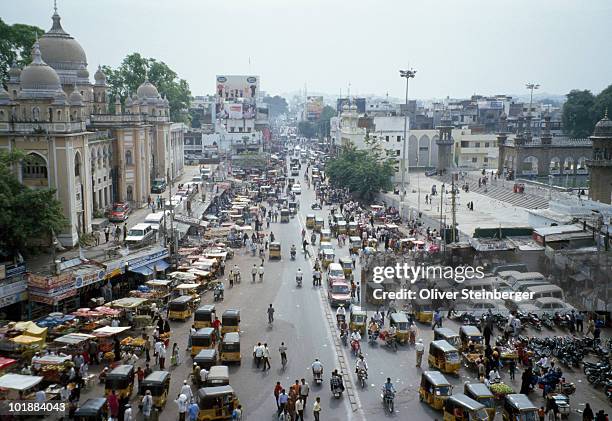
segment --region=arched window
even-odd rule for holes
[[[133,189],[132,185],[128,185],[127,188],[127,192],[126,197],[127,195],[127,201],[133,201]]]
[[[62,114],[61,110],[57,110],[57,121],[61,121],[61,118]]]
[[[80,176],[81,168],[81,160],[80,153],[77,152],[75,155],[75,160],[74,169],[75,177],[79,177]]]
[[[32,110],[32,117],[33,121],[39,121],[40,117],[39,113],[39,108],[37,107],[33,107]]]
[[[32,154],[28,154],[22,163],[22,175],[24,179],[42,179],[47,178],[47,165],[45,159],[41,156],[37,154],[33,153]]]
[[[132,161],[132,154],[131,150],[127,150],[125,154],[126,165],[131,166],[133,164]]]

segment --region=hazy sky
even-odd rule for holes
[[[305,82],[309,91],[345,94],[350,81],[352,94],[371,93],[403,97],[404,85],[397,71],[410,65],[419,71],[410,86],[410,96],[414,98],[465,97],[472,94],[523,93],[525,82],[534,81],[542,85],[541,92],[564,94],[573,88],[588,89],[598,92],[612,83],[612,56],[610,46],[612,31],[612,1],[608,0],[351,0],[345,1],[325,0],[57,0],[64,29],[77,39],[86,51],[91,75],[99,63],[117,66],[125,55],[134,51],[164,61],[189,83],[194,95],[213,93],[215,74],[256,74],[261,76],[261,89],[273,94],[303,89]],[[17,22],[38,25],[46,30],[51,27],[53,0],[2,0],[2,19],[11,24]]]

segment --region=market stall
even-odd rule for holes
[[[10,371],[17,368],[17,360],[10,358],[0,357],[0,376],[5,374]]]
[[[15,400],[27,400],[34,399],[35,388],[43,381],[43,376],[36,376],[16,374],[10,373],[0,377],[0,394],[1,398]]]
[[[103,354],[103,358],[109,366],[115,360],[114,349],[114,345],[115,341],[120,339],[131,328],[127,327],[116,327],[107,326],[93,330],[92,334],[98,338],[99,346],[99,351]]]
[[[91,332],[99,327],[109,325],[113,317],[119,317],[123,310],[113,309],[105,306],[101,306],[94,309],[86,308],[80,308],[72,314],[80,319],[80,331],[85,332]]]
[[[124,311],[128,323],[136,328],[151,325],[151,315],[149,313],[150,309],[148,305],[148,299],[144,298],[130,297],[119,299],[109,303],[109,307],[120,309]]]
[[[62,372],[74,365],[70,356],[64,355],[47,355],[45,356],[32,358],[32,366],[38,375],[43,377],[44,381],[50,383],[59,383]]]

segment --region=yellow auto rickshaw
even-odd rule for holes
[[[458,374],[461,364],[460,356],[458,350],[444,340],[437,340],[430,343],[428,362],[430,367],[436,368],[445,373]]]
[[[476,401],[482,404],[487,412],[489,417],[489,421],[493,421],[495,417],[496,410],[495,401],[494,395],[484,383],[465,383],[464,388],[464,394]]]
[[[423,299],[417,299],[413,301],[413,306],[414,316],[416,320],[422,323],[431,323],[433,318],[433,305],[431,300]]]
[[[353,268],[353,262],[351,258],[347,257],[344,257],[339,259],[339,263],[342,267],[344,273],[345,279],[349,280],[349,281],[353,279],[353,274],[352,276]]]
[[[314,230],[318,232],[320,232],[324,227],[324,221],[323,217],[319,216],[316,216],[315,219],[315,223]]]
[[[192,315],[192,307],[193,297],[190,295],[184,295],[176,298],[170,301],[168,305],[169,309],[168,318],[171,320],[180,320],[184,321]]]
[[[280,242],[271,242],[269,246],[269,259],[281,259],[281,246]]]
[[[218,355],[217,350],[213,348],[214,349],[202,349],[193,359],[194,363],[195,363],[201,368],[199,369],[204,369],[209,370],[213,366],[218,365]]]
[[[133,392],[134,374],[135,374],[133,365],[119,365],[106,375],[105,384],[105,395],[108,396],[114,390],[119,399],[124,398],[129,398]]]
[[[229,332],[223,335],[223,339],[220,345],[220,359],[221,363],[230,362],[236,362],[239,364],[241,363],[240,342],[240,336],[238,332]]]
[[[488,421],[489,417],[483,405],[463,394],[454,394],[447,399],[444,404],[444,414],[443,421]]]
[[[309,229],[313,229],[315,226],[315,215],[313,214],[308,214],[306,217],[306,227]]]
[[[107,398],[90,398],[81,405],[77,409],[74,414],[74,421],[97,421],[106,419],[107,411]]]
[[[461,341],[459,336],[456,332],[449,328],[443,328],[437,327],[439,328],[434,329],[434,340],[444,340],[456,348],[459,349],[461,345]]]
[[[337,233],[340,234],[346,234],[347,232],[347,225],[346,221],[342,220],[339,220],[337,223]]]
[[[200,307],[195,311],[194,316],[194,324],[196,329],[200,329],[206,327],[211,327],[214,319],[215,309],[215,305],[208,304]]]
[[[349,242],[350,252],[353,254],[358,254],[362,247],[362,240],[360,237],[356,236],[352,236],[350,237],[349,238]]]
[[[469,346],[471,341],[472,345],[473,343],[474,351],[478,352],[483,349],[483,339],[482,334],[479,329],[475,326],[467,325],[461,325],[459,333],[461,344],[460,351],[468,351]]]
[[[443,374],[438,371],[426,371],[422,374],[419,392],[419,397],[420,401],[424,401],[433,408],[437,410],[442,410],[445,401],[452,393],[452,386],[444,376]]]
[[[160,410],[166,405],[169,390],[171,377],[169,372],[165,371],[154,371],[139,383],[139,395],[143,396],[149,390],[153,399],[153,406]]]
[[[221,333],[224,334],[230,332],[240,332],[240,310],[236,309],[228,309],[223,312],[222,317],[222,326]]]
[[[199,398],[199,404],[198,421],[203,421],[226,420],[231,418],[233,410],[239,405],[239,402],[232,387],[228,385],[224,386],[208,387],[201,388],[198,392]]]
[[[353,306],[350,312],[350,320],[349,327],[351,331],[358,330],[363,337],[366,331],[367,317],[367,313],[358,306]]]
[[[350,236],[357,236],[359,235],[358,226],[357,222],[352,221],[348,223],[348,232]]]
[[[208,387],[222,386],[229,385],[229,368],[224,365],[217,365],[210,367],[209,372],[207,376],[205,386]]]
[[[335,261],[335,256],[334,251],[329,249],[325,249],[323,252],[323,260],[322,258],[323,267],[326,268],[332,263]]]
[[[509,394],[505,396],[503,408],[502,417],[502,421],[527,420],[533,420],[537,419],[537,413],[538,409],[529,399],[525,394]]]
[[[195,334],[191,336],[191,354],[192,358],[196,355],[203,349],[214,349],[215,347],[214,337],[215,333],[215,328],[210,327],[198,329]]]
[[[401,312],[396,312],[391,314],[389,320],[390,326],[395,326],[396,330],[396,339],[398,343],[404,344],[408,341],[409,337],[409,322],[407,317],[405,313]]]
[[[285,208],[282,208],[280,212],[280,222],[283,223],[289,223],[290,219],[290,213],[289,209]]]
[[[330,230],[324,228],[320,230],[320,241],[331,241],[331,239],[332,235]]]

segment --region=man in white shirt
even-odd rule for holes
[[[193,393],[191,388],[187,381],[185,379],[182,387],[180,393],[181,394],[185,395],[187,399],[187,401],[191,401],[191,400],[193,397]]]
[[[200,380],[203,388],[207,380],[208,372],[205,368],[202,368],[200,371]]]
[[[267,344],[264,344],[263,349],[263,371],[265,371],[267,366],[269,370],[271,368],[269,360],[270,358],[270,354],[269,349],[267,346]]]
[[[263,347],[261,343],[258,343],[254,349],[254,353],[256,365],[256,366],[258,369],[260,365],[263,357]]]
[[[421,366],[422,358],[424,351],[425,347],[424,346],[423,341],[420,337],[415,345],[416,359],[416,367],[420,367]]]

